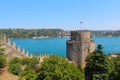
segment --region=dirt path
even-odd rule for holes
[[[18,80],[18,76],[16,76],[12,74],[7,71],[7,67],[6,66],[0,75],[0,80]]]

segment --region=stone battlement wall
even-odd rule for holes
[[[90,41],[90,31],[86,30],[79,30],[77,31],[71,31],[71,40],[79,41],[83,42],[88,41]]]
[[[71,31],[71,33],[74,32],[72,33],[76,32],[78,33],[85,32],[91,32],[88,30],[74,30],[76,31]]]
[[[12,42],[14,43],[11,43],[10,39],[7,39],[5,34],[1,34],[0,36],[1,40],[0,39],[1,43],[4,43],[5,44],[4,48],[6,48],[5,53],[8,57],[8,59],[10,59],[14,57],[17,57],[22,58],[27,57],[31,58],[35,56],[36,55],[30,54],[29,53],[27,50],[26,52],[24,48],[20,48],[20,46],[16,46],[16,43]],[[44,58],[50,58],[48,57],[52,55],[44,54],[40,54],[38,57],[38,58],[40,61],[41,62],[42,62]]]

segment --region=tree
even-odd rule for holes
[[[12,74],[18,75],[19,73],[22,69],[21,68],[21,64],[20,63],[16,63],[14,64],[10,64],[9,67],[9,72],[14,73]]]
[[[6,57],[4,55],[0,55],[0,68],[4,68],[6,65]]]
[[[36,80],[84,80],[84,76],[83,75],[80,71],[73,63],[69,63],[65,58],[60,58],[59,56],[55,55],[51,56],[49,57],[51,58],[46,58],[42,64],[40,69],[39,72],[39,73]]]
[[[2,48],[1,47],[3,44],[0,42],[0,69],[5,67],[6,65],[6,56],[4,54],[4,50],[6,49]]]
[[[16,58],[11,59],[9,63],[9,69],[8,67],[9,72],[14,73],[12,74],[18,75],[19,73],[20,79],[18,80],[24,80],[22,79],[29,80],[35,80],[37,73],[36,74],[37,70],[38,72],[39,66],[37,66],[39,63],[39,59],[38,61],[37,57],[29,58],[26,57],[21,59],[16,57]]]
[[[35,75],[37,75],[34,70],[30,70],[32,69],[28,70],[24,70],[19,73],[20,80],[25,80],[23,79],[28,80],[35,80],[37,76]]]
[[[39,66],[38,67],[39,63],[39,59],[38,61],[37,57],[29,58],[25,57],[27,58],[23,58],[21,61],[21,64],[24,66],[26,66],[26,69],[32,69],[36,71],[38,70]]]
[[[25,68],[23,69],[22,70],[19,74],[20,79],[18,80],[25,80],[23,79],[28,80],[35,80],[36,78],[37,72],[39,69],[39,65],[38,67],[39,61],[37,58],[37,57],[30,58],[24,57],[26,58],[21,59],[21,62],[22,68]]]
[[[110,76],[111,80],[120,80],[120,55],[115,58],[112,58],[113,61],[115,65],[115,69]]]
[[[98,45],[98,49],[89,55],[88,56],[86,60],[87,63],[85,69],[85,74],[86,80],[109,80],[109,76],[114,70],[114,62],[113,64],[112,60],[109,59],[108,55],[107,55],[103,53],[103,49],[102,45]]]
[[[97,48],[97,52],[103,54],[103,48],[101,44],[99,44]]]
[[[19,58],[14,58],[10,60],[8,69],[9,71],[10,72],[16,75],[18,75],[21,70],[22,70],[20,62],[21,62]]]
[[[4,50],[4,48],[0,48],[0,55],[4,55],[5,48]]]
[[[24,66],[28,65],[30,62],[30,58],[26,57],[21,59],[21,64]]]
[[[34,58],[31,58],[27,67],[27,68],[31,68],[32,69],[37,70],[36,67],[39,63],[39,59],[38,61],[37,57],[32,57]]]
[[[12,58],[9,63],[10,64],[12,64],[21,63],[21,62],[20,58],[14,57],[16,58]]]

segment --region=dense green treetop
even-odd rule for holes
[[[21,62],[20,58],[14,57],[16,58],[14,58],[10,60],[8,68],[9,72],[14,73],[12,74],[18,75],[19,73],[22,69],[22,67],[20,63]]]
[[[20,79],[18,80],[25,80],[23,79],[28,80],[35,80],[37,76],[37,72],[39,69],[39,59],[38,61],[37,57],[30,58],[26,57],[21,59],[16,57],[10,60],[8,68],[9,72],[13,73],[11,74],[19,75],[19,77]]]
[[[0,69],[3,68],[6,66],[6,56],[5,56],[4,51],[6,50],[4,48],[1,48],[1,46],[3,45],[0,40]],[[1,39],[0,39],[1,40]]]
[[[13,38],[26,38],[39,37],[57,37],[62,36],[60,37],[64,36],[64,31],[60,29],[0,29],[0,34],[5,34],[8,36],[6,37]]]
[[[102,45],[98,45],[98,49],[94,52],[89,55],[88,56],[86,60],[87,63],[85,69],[85,74],[86,80],[110,80],[110,75],[114,70],[115,69],[113,61],[110,59],[109,59],[108,55],[104,54],[102,48],[103,48]]]
[[[4,68],[6,65],[6,57],[4,55],[0,55],[0,68]]]
[[[114,58],[112,58],[113,61],[115,65],[115,69],[112,75],[111,75],[112,77],[113,75],[112,80],[120,80],[120,54],[118,57]]]
[[[84,80],[84,76],[83,75],[81,71],[80,73],[80,71],[73,63],[69,63],[65,58],[60,58],[59,56],[55,55],[51,56],[50,58],[46,58],[42,64],[40,68],[39,73],[37,79],[38,80]]]

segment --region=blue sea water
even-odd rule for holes
[[[70,39],[68,38],[46,38],[44,39],[13,39],[12,42],[15,42],[17,46],[21,46],[19,47],[23,48],[30,53],[37,53],[37,55],[45,53],[46,54],[59,54],[61,56],[66,56],[66,41]]]
[[[48,38],[46,39],[15,39],[11,40],[11,42],[15,42],[17,46],[21,46],[19,47],[23,48],[30,53],[33,53],[38,55],[41,54],[45,53],[46,54],[57,54],[61,56],[66,56],[66,41],[70,39],[71,38]],[[104,52],[107,53],[120,52],[120,37],[95,37],[91,39],[96,41],[96,47],[98,44],[102,44],[104,48]]]

